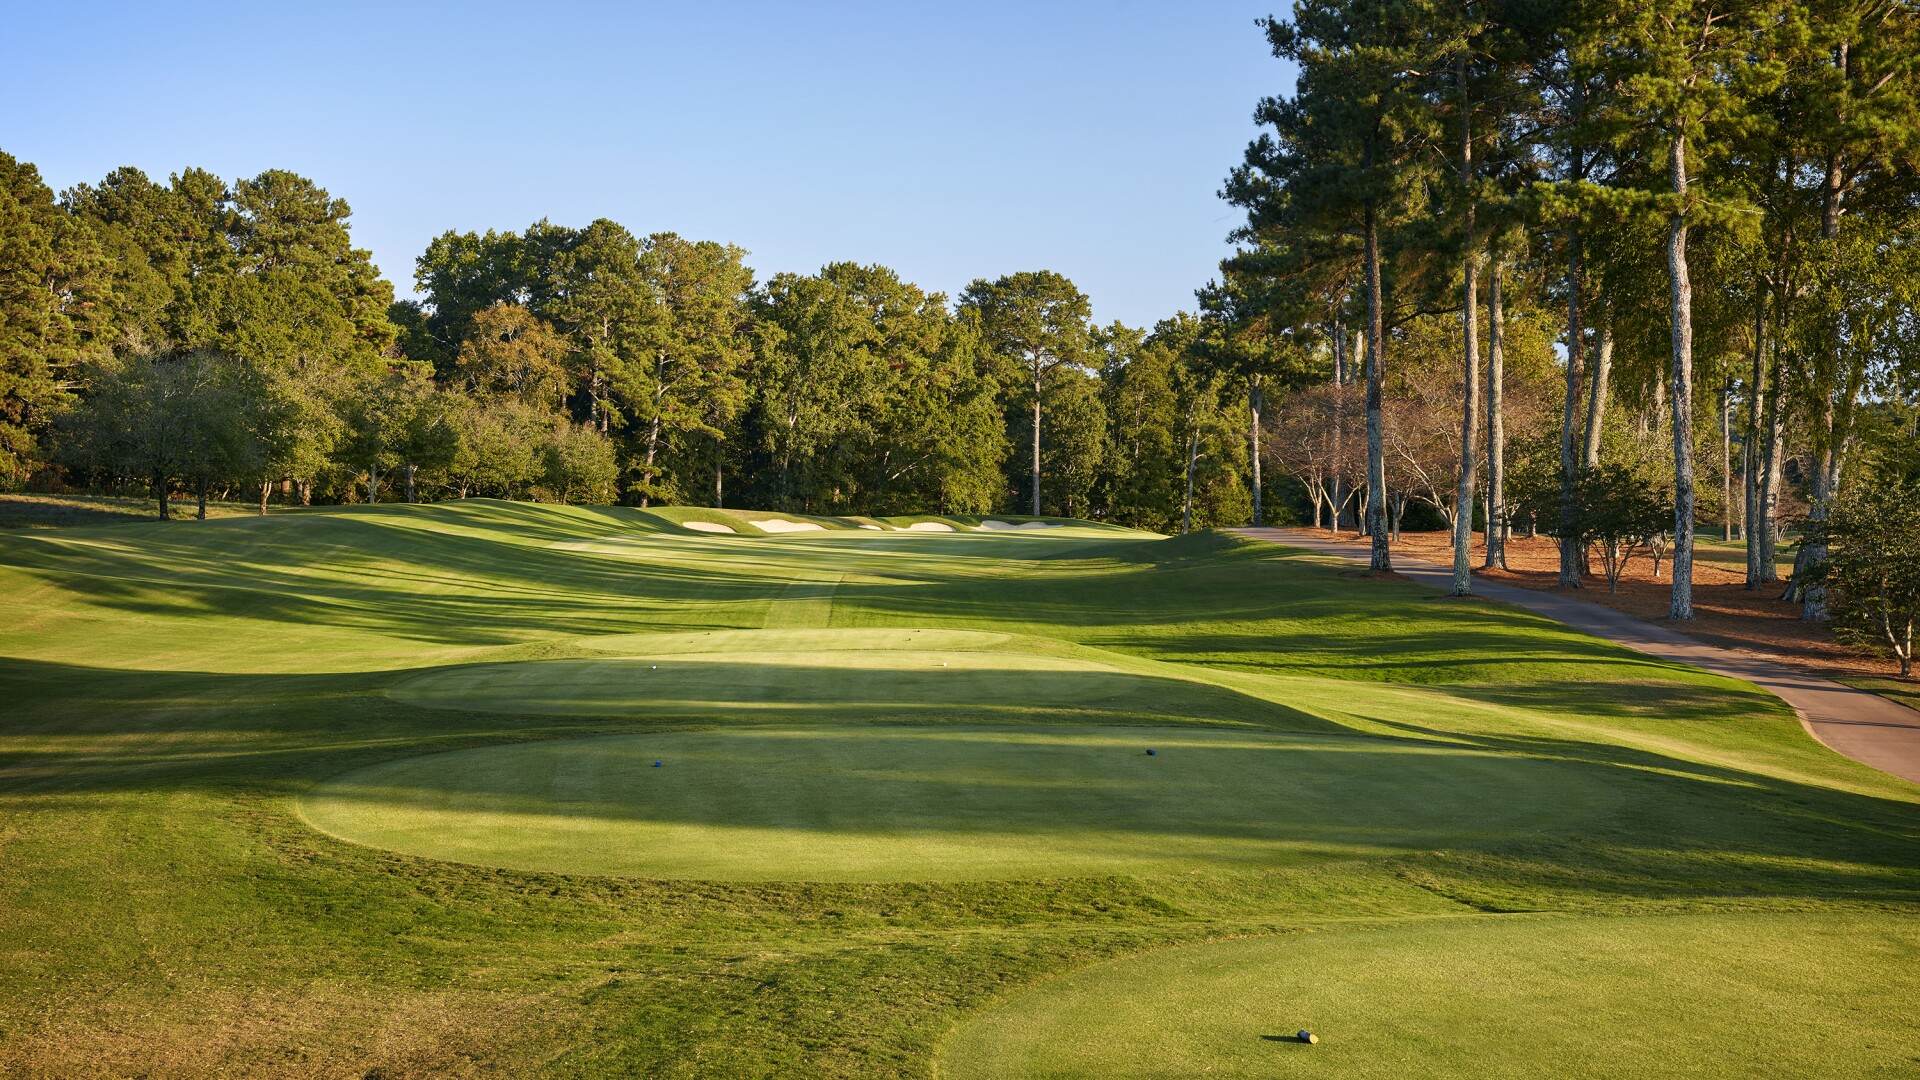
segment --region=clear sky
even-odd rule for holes
[[[1214,274],[1236,215],[1215,193],[1250,137],[1256,100],[1291,88],[1292,70],[1270,56],[1254,20],[1285,4],[1228,1],[1036,3],[496,4],[13,5],[0,81],[0,149],[35,163],[56,190],[131,164],[160,179],[191,164],[232,179],[280,166],[307,175],[352,205],[355,237],[406,296],[416,255],[443,230],[518,229],[542,217],[571,226],[608,216],[640,234],[666,230],[743,245],[760,276],[842,260],[885,263],[925,288],[954,294],[973,278],[1044,267],[1068,274],[1092,297],[1096,318],[1144,325],[1193,303],[1192,291]]]

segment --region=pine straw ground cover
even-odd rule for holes
[[[813,534],[711,537],[680,526],[698,514],[476,502],[33,531],[0,538],[0,1073],[11,1075],[914,1075],[961,1068],[965,1033],[1078,974],[1207,942],[1258,941],[1268,951],[1311,940],[1315,963],[1350,966],[1344,987],[1397,979],[1436,947],[1414,927],[1457,922],[1539,979],[1516,981],[1505,1008],[1573,1016],[1597,1002],[1656,1050],[1669,1043],[1721,1068],[1755,1042],[1783,1038],[1777,1006],[1847,1010],[1825,1065],[1900,1070],[1915,1063],[1908,1019],[1875,997],[1826,997],[1837,982],[1896,987],[1913,972],[1912,917],[1920,908],[1920,791],[1813,744],[1778,702],[1749,686],[1644,658],[1511,609],[1355,575],[1328,559],[1212,533],[1172,540],[1102,528],[905,534],[829,521]],[[666,824],[684,830],[683,856],[740,853],[725,873],[649,874],[645,842],[599,852],[622,866],[531,868],[477,849],[433,858],[390,836],[338,837],[308,822],[313,800],[344,795],[381,822],[479,794],[522,816],[504,830],[459,820],[475,843],[587,825],[617,839]],[[1482,1049],[1445,1031],[1487,1011],[1470,994],[1403,992],[1363,1008],[1336,986],[1292,992],[1278,974],[1233,984],[1276,1005],[1252,1030],[1181,1044],[1182,1063],[1280,1067],[1263,1035],[1297,1006],[1392,1054],[1418,1043],[1427,1075],[1485,1075]],[[1204,767],[1269,797],[1256,817],[1217,805],[1127,817],[1134,788],[1162,782],[1128,737],[1249,753]],[[668,799],[590,776],[613,759],[552,741],[596,736],[628,749],[671,735],[671,746],[724,759]],[[1781,984],[1763,1011],[1723,995],[1710,1023],[1679,1024],[1649,956]],[[798,739],[827,780],[731,815],[726,792],[802,760],[770,749],[774,737]],[[1129,984],[1172,1009],[1213,998],[1207,965],[1173,963]],[[1395,812],[1384,795],[1412,755],[1445,813]],[[947,875],[913,865],[915,834],[993,856]],[[1005,757],[1036,739],[1101,757],[1097,768]],[[1066,872],[986,864],[1063,845],[1079,855]],[[717,674],[649,692],[638,674],[684,660]],[[1577,1048],[1547,1027],[1521,1058],[1545,1071]],[[838,877],[776,834],[797,828],[842,861]],[[1068,1002],[1068,1038],[1100,1040],[1099,1010]],[[712,749],[731,733],[756,739],[751,756]],[[1593,975],[1570,984],[1545,977],[1576,961]],[[970,739],[966,754],[924,750],[944,737]],[[1327,754],[1258,772],[1274,753]]]
[[[1578,596],[1649,621],[1656,621],[1709,643],[1754,653],[1847,681],[1896,676],[1897,663],[1884,655],[1838,643],[1826,625],[1800,619],[1801,604],[1779,599],[1792,566],[1792,550],[1784,547],[1778,569],[1783,582],[1758,589],[1746,589],[1744,545],[1701,537],[1696,548],[1694,580],[1696,618],[1691,625],[1671,624],[1666,618],[1671,591],[1670,560],[1663,558],[1657,578],[1651,558],[1643,554],[1632,557],[1615,593],[1610,593],[1597,563]],[[1525,588],[1556,589],[1559,553],[1552,538],[1515,536],[1508,544],[1506,570],[1480,570],[1484,555],[1483,534],[1474,534],[1474,571],[1494,581]],[[1443,532],[1405,533],[1393,550],[1428,560],[1451,564],[1451,536]],[[1363,546],[1365,541],[1348,533],[1307,530],[1310,534]]]

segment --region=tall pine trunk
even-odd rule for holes
[[[1472,150],[1471,109],[1463,104],[1463,125],[1461,147],[1461,172],[1467,198],[1463,226],[1463,388],[1460,471],[1452,524],[1453,559],[1452,596],[1467,596],[1472,594],[1471,549],[1474,495],[1477,475],[1476,450],[1479,416],[1478,259],[1475,211],[1472,190],[1474,167]]]
[[[1334,381],[1336,389],[1331,410],[1332,484],[1330,501],[1332,514],[1330,526],[1335,533],[1340,532],[1347,495],[1345,478],[1342,474],[1345,414],[1343,389],[1349,379],[1346,330],[1344,322],[1336,321],[1334,329]]]
[[[1194,478],[1197,458],[1198,433],[1197,427],[1190,427],[1185,474],[1185,492],[1182,519],[1182,534],[1191,532]]]
[[[1249,429],[1252,487],[1252,526],[1263,527],[1263,505],[1261,449],[1261,423],[1263,407],[1261,376],[1256,374],[1249,377],[1248,401],[1249,405]]]
[[[1579,461],[1576,448],[1576,417],[1580,409],[1582,374],[1585,353],[1581,287],[1582,271],[1582,250],[1580,234],[1576,228],[1569,240],[1568,263],[1568,330],[1565,392],[1560,441],[1561,472],[1560,493],[1559,585],[1577,587],[1581,585],[1582,555],[1576,534],[1576,487]]]
[[[1754,589],[1767,580],[1763,575],[1763,545],[1761,536],[1767,529],[1761,526],[1768,520],[1762,509],[1763,480],[1762,457],[1760,450],[1767,392],[1765,361],[1766,326],[1766,300],[1770,286],[1763,281],[1758,291],[1755,308],[1751,381],[1748,390],[1744,483],[1745,494],[1746,588]]]
[[[1761,581],[1770,584],[1779,582],[1777,550],[1779,535],[1779,494],[1782,488],[1786,449],[1784,443],[1786,416],[1781,386],[1780,351],[1776,343],[1770,379],[1774,389],[1768,400],[1760,495],[1761,517],[1757,523],[1761,534]]]
[[[1588,404],[1582,455],[1583,468],[1597,469],[1600,463],[1602,433],[1610,389],[1610,379],[1615,343],[1612,317],[1603,306],[1596,332],[1597,342],[1596,353],[1589,380]]]
[[[1376,571],[1391,571],[1388,498],[1385,478],[1383,416],[1384,306],[1377,212],[1372,200],[1367,200],[1364,212],[1365,251],[1364,256],[1368,315],[1366,413],[1368,452],[1368,521],[1370,536],[1370,567]]]
[[[1508,527],[1504,488],[1505,472],[1504,390],[1504,325],[1502,268],[1497,258],[1491,268],[1489,287],[1489,337],[1487,419],[1488,441],[1488,495],[1485,568],[1506,568],[1504,546]]]
[[[1670,221],[1667,253],[1670,275],[1670,313],[1672,334],[1671,413],[1673,422],[1675,521],[1672,549],[1672,592],[1668,618],[1687,621],[1693,618],[1692,575],[1695,506],[1694,467],[1692,452],[1692,295],[1687,256],[1687,215],[1686,138],[1683,130],[1672,139],[1670,160],[1673,194],[1681,201]]]
[[[650,424],[645,462],[642,479],[643,489],[639,506],[643,509],[648,508],[651,498],[653,481],[655,476],[655,462],[662,426],[658,413],[658,396],[656,396],[655,407],[655,414]]]
[[[1723,519],[1723,542],[1730,544],[1733,538],[1733,519],[1731,437],[1732,405],[1732,385],[1730,378],[1722,381],[1721,402],[1723,495],[1722,513]]]
[[[1851,381],[1842,373],[1841,342],[1837,334],[1825,344],[1829,354],[1830,384],[1823,387],[1820,425],[1814,436],[1820,448],[1812,478],[1807,537],[1797,554],[1793,578],[1802,596],[1802,620],[1820,622],[1828,620],[1827,590],[1819,572],[1828,560],[1828,547],[1824,538],[1824,527],[1838,489],[1852,409]],[[1839,238],[1845,191],[1845,175],[1839,157],[1829,159],[1822,185],[1823,237],[1831,243]],[[1846,66],[1846,46],[1842,46],[1839,62],[1843,72]],[[1836,406],[1836,396],[1845,393],[1844,410]]]
[[[1032,422],[1031,497],[1031,514],[1037,518],[1041,513],[1041,433],[1042,411],[1041,397],[1042,387],[1040,378],[1036,376],[1033,387],[1034,396]]]

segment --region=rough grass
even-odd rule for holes
[[[1920,790],[1837,757],[1808,739],[1781,705],[1748,686],[1655,662],[1495,605],[1447,605],[1405,582],[1351,577],[1323,559],[1210,534],[1171,541],[1107,530],[932,534],[843,529],[765,537],[693,535],[659,512],[476,502],[421,507],[373,506],[216,521],[84,527],[0,535],[0,1073],[27,1075],[927,1075],[941,1039],[984,1009],[1092,963],[1183,943],[1314,930],[1335,956],[1348,927],[1445,916],[1508,925],[1498,911],[1561,912],[1560,926],[1618,914],[1779,915],[1736,931],[1792,960],[1799,917],[1920,911]],[[832,715],[858,701],[777,700],[810,685],[732,668],[660,707],[491,709],[451,672],[698,656],[723,632],[762,638],[758,652],[862,652],[861,633],[896,642],[920,630],[920,652],[1018,654],[1027,704],[932,700],[972,724],[1112,728],[1152,698],[1072,712],[1071,683],[1094,676],[1145,680],[1170,702],[1208,702],[1179,724],[1279,738],[1390,737],[1434,754],[1560,770],[1574,817],[1549,813],[1524,832],[1465,828],[1331,861],[1210,862],[1175,873],[1077,869],[986,880],[726,881],[560,874],[429,859],[339,840],[307,825],[298,805],[322,781],[422,755],[574,738],[740,730],[753,721],[822,732],[900,718],[897,676],[843,662],[817,678],[896,695],[860,716]],[[1777,1040],[1773,1016],[1734,1009],[1702,1030],[1714,1045]],[[1884,950],[1835,950],[1861,985],[1901,986],[1902,964]],[[1645,970],[1626,963],[1594,993],[1623,1008],[1653,986]],[[1523,959],[1555,957],[1556,939],[1521,932],[1506,948]],[[1826,976],[1794,960],[1807,979],[1786,998],[1816,1010]],[[445,678],[455,691],[429,703],[410,694]],[[1649,942],[1684,957],[1697,935]],[[1539,1044],[1543,1070],[1558,1068],[1562,1044]],[[1860,1038],[1895,1040],[1866,1012]],[[1474,1011],[1456,994],[1432,1007]]]

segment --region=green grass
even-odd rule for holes
[[[1189,873],[1206,869],[1264,869],[1421,850],[1437,843],[1494,843],[1591,822],[1618,801],[1618,793],[1564,763],[1365,737],[1293,737],[1191,728],[920,726],[745,727],[525,743],[406,758],[357,770],[313,788],[302,801],[303,816],[326,833],[407,854],[525,870],[711,880],[892,881]]]
[[[0,494],[0,528],[31,529],[158,521],[158,510],[152,498],[106,496],[30,494]],[[208,518],[220,518],[258,514],[258,503],[209,500]],[[173,511],[179,518],[192,518],[197,512],[197,504],[191,501],[174,503]],[[276,512],[282,509],[276,504],[272,509]]]
[[[1920,1064],[1920,1030],[1911,1023],[1911,1005],[1920,993],[1920,922],[1893,915],[1796,916],[1723,914],[1574,920],[1511,916],[1495,920],[1446,920],[1217,943],[1166,950],[1077,971],[994,1011],[959,1032],[944,1054],[941,1075],[957,1080],[1023,1075],[1121,1078],[1170,1076],[1398,1078],[1403,1077],[1910,1076]],[[1310,1046],[1296,1038],[1302,1029],[1322,1040]]]
[[[1573,1005],[1633,1011],[1672,982],[1646,956],[1694,957],[1732,982],[1688,1054],[1775,1043],[1781,1014],[1747,991],[1769,985],[1797,1016],[1845,1007],[1860,1047],[1828,1047],[1841,1072],[1905,1045],[1871,1001],[1834,995],[1836,970],[1862,987],[1907,987],[1912,965],[1877,922],[1920,912],[1920,790],[1829,753],[1755,688],[1628,653],[1517,611],[1354,575],[1332,561],[1212,533],[1167,540],[1108,528],[910,534],[830,519],[815,533],[711,535],[683,527],[716,511],[554,507],[475,501],[28,531],[0,542],[0,1072],[28,1075],[929,1075],[945,1041],[1076,981],[1214,940],[1282,950],[1310,941],[1326,972],[1353,966],[1348,996],[1326,989],[1327,1056],[1418,1037],[1422,1061],[1458,1064],[1490,1053],[1473,996],[1416,990],[1442,923],[1522,969],[1560,963],[1571,935],[1636,925],[1633,948],[1603,951],[1575,984],[1515,979],[1507,1016]],[[1593,1045],[1557,1019],[1504,1058],[1552,1071]],[[1177,966],[1125,977],[1144,1001],[1204,1001],[1206,980]],[[1243,1055],[1235,1028],[1182,1051],[1225,1068]],[[1107,1039],[1093,1008],[1060,999],[1075,1039]]]
[[[1890,678],[1844,677],[1837,680],[1846,684],[1884,697],[1920,712],[1920,680]]]

